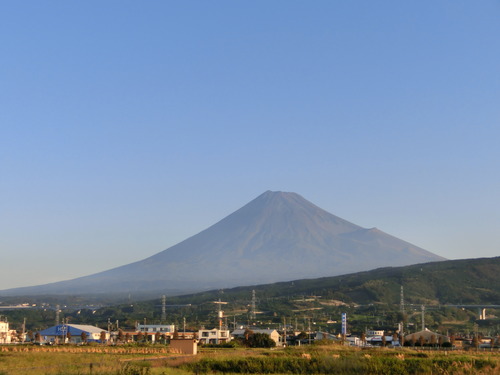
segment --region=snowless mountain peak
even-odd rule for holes
[[[179,293],[292,280],[330,276],[369,270],[380,267],[399,266],[436,261],[445,259],[383,232],[376,228],[366,229],[329,213],[294,192],[266,191],[239,209],[203,231],[169,248],[143,260],[85,277],[35,287],[21,288],[0,292],[0,294],[86,294],[99,293],[157,291],[164,293]]]

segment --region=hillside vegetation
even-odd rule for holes
[[[368,327],[385,327],[392,330],[403,319],[416,330],[421,324],[421,305],[426,305],[426,325],[430,328],[466,332],[472,329],[478,323],[487,335],[499,331],[500,320],[494,316],[500,310],[488,309],[489,317],[486,321],[477,321],[477,307],[463,309],[445,305],[500,305],[500,257],[492,258],[445,261],[401,267],[382,268],[371,271],[333,277],[300,280],[219,290],[180,296],[167,296],[167,318],[165,323],[172,323],[182,328],[185,319],[187,329],[197,330],[200,326],[213,327],[218,326],[217,313],[218,305],[212,302],[220,300],[228,303],[222,307],[227,318],[226,324],[253,324],[277,328],[286,319],[294,324],[294,328],[306,330],[312,321],[314,329],[336,332],[340,329],[340,314],[346,311],[349,315],[350,330],[360,332]],[[161,322],[161,300],[159,296],[151,301],[130,301],[124,304],[109,306],[98,309],[80,308],[71,310],[70,306],[62,313],[71,323],[92,324],[106,328],[109,321],[120,321],[120,327],[132,327],[138,322]],[[30,309],[5,312],[11,322],[19,323],[27,316],[28,329],[35,330],[45,328],[53,324],[55,314],[53,310]],[[401,316],[399,303],[402,285],[404,289],[406,317]],[[255,318],[251,318],[252,291],[255,291],[257,309]]]
[[[401,286],[404,286],[405,301],[409,304],[500,304],[500,257],[489,258],[458,260],[435,262],[402,267],[393,267],[376,269],[371,271],[332,277],[299,280],[288,282],[234,288],[223,290],[225,301],[234,301],[242,299],[248,300],[252,289],[261,298],[308,295],[314,295],[339,300],[348,303],[364,304],[379,303],[395,304],[399,303]],[[220,290],[169,298],[176,303],[197,303],[209,301],[220,297]]]

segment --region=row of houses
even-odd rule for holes
[[[286,336],[275,329],[237,329],[232,331],[224,329],[201,329],[196,332],[177,332],[175,325],[143,325],[139,324],[132,330],[122,330],[111,332],[94,326],[74,324],[60,324],[35,333],[32,337],[28,338],[9,328],[9,322],[0,319],[0,344],[5,344],[28,341],[44,344],[61,343],[70,343],[79,344],[85,342],[115,343],[146,340],[153,343],[159,340],[163,342],[170,342],[177,339],[190,340],[202,345],[211,344],[224,344],[234,339],[245,338],[250,333],[259,333],[267,335],[275,342],[276,346],[307,344],[317,340],[336,340],[352,346],[402,346],[403,344],[420,346],[425,345],[442,345],[446,343],[450,344],[450,337],[426,329],[400,337],[396,334],[388,335],[383,331],[368,331],[360,337],[356,336],[348,336],[344,337],[325,332],[311,332],[306,334],[299,332],[289,331]],[[453,346],[467,346],[468,340],[453,340]],[[487,345],[491,339],[483,339],[478,345]]]
[[[165,342],[174,339],[193,339],[201,345],[214,344],[223,344],[235,339],[244,339],[251,333],[266,334],[275,342],[276,346],[304,344],[319,340],[330,340],[343,341],[353,346],[379,346],[384,345],[401,346],[403,340],[409,343],[428,344],[442,344],[450,341],[449,337],[427,330],[406,335],[403,339],[396,334],[387,336],[384,331],[368,331],[362,337],[352,336],[344,337],[324,332],[313,332],[306,334],[299,332],[289,331],[286,337],[275,329],[237,329],[232,331],[218,328],[208,329],[201,329],[196,332],[177,332],[174,325],[137,325],[134,330],[124,330],[109,332],[93,326],[72,324],[66,324],[51,327],[36,334],[38,341],[42,343],[49,343],[62,342],[66,343],[99,342],[129,342],[145,340],[152,342],[161,341]]]
[[[69,343],[122,341],[123,342],[137,341],[147,339],[150,343],[159,340],[170,340],[174,338],[197,339],[198,344],[222,344],[230,341],[235,338],[244,338],[249,331],[245,329],[237,329],[231,332],[223,329],[202,329],[197,332],[187,332],[177,333],[174,325],[137,325],[134,330],[123,330],[112,332],[90,325],[68,324],[59,324],[36,333],[32,340],[42,343]],[[289,332],[287,339],[275,329],[252,329],[252,332],[266,334],[279,346],[290,344],[293,337],[295,343],[305,343],[320,339],[339,340],[340,336],[322,332],[311,333],[297,341],[300,332]],[[385,336],[384,331],[368,331],[366,337],[347,336],[343,339],[351,345],[357,346],[368,345],[391,345],[396,346],[401,345],[399,336],[393,335]],[[424,342],[425,344],[449,342],[449,337],[426,330],[408,335],[404,338],[406,342]],[[14,330],[9,330],[9,322],[0,320],[0,343],[3,344],[26,340],[26,337],[20,339],[18,333]]]
[[[314,337],[316,340],[321,339],[338,340],[343,341],[351,346],[390,346],[397,347],[410,344],[423,345],[442,345],[450,342],[450,338],[448,336],[433,332],[425,328],[424,330],[403,336],[401,336],[396,333],[388,334],[383,330],[368,330],[361,336],[354,336],[350,335],[345,337],[341,335],[334,335],[327,333],[317,332]]]
[[[159,340],[186,339],[196,339],[199,344],[221,344],[226,343],[236,338],[243,338],[247,331],[243,329],[239,329],[233,331],[221,329],[201,329],[196,332],[175,332],[175,325],[140,325],[136,326],[135,330],[124,330],[109,332],[97,327],[87,325],[69,324],[60,324],[35,333],[35,341],[42,343],[73,343],[78,344],[84,342],[106,342],[111,341],[115,342],[120,341],[124,342],[146,340],[153,343]],[[271,329],[253,329],[252,333],[260,333],[267,334],[278,346],[282,344],[282,339],[277,330]]]
[[[146,340],[153,343],[159,340],[186,339],[196,339],[196,342],[202,345],[209,344],[221,344],[226,343],[236,338],[241,338],[245,336],[246,330],[241,329],[232,331],[223,329],[201,329],[196,332],[177,332],[174,325],[138,325],[132,330],[122,330],[110,332],[101,328],[89,325],[71,324],[59,324],[34,333],[31,338],[28,338],[26,333],[23,338],[16,330],[9,330],[9,322],[1,320],[0,323],[0,344],[8,344],[18,342],[31,341],[42,344],[70,343],[77,344],[93,342],[131,342],[135,341]],[[254,329],[253,332],[267,334],[278,346],[282,344],[282,339],[277,330],[269,329]]]

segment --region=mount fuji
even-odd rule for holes
[[[375,228],[365,229],[325,211],[295,193],[267,191],[236,211],[205,230],[167,249],[145,259],[95,274],[70,280],[36,286],[18,288],[0,291],[0,295],[135,293],[140,292],[179,294],[212,289],[339,275],[391,266],[401,266],[445,260],[441,257],[383,232]]]

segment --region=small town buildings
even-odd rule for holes
[[[129,333],[133,340],[134,341],[138,341],[139,336],[147,337],[147,341],[155,343],[162,336],[167,338],[167,340],[171,339],[175,333],[175,325],[155,324],[137,324],[134,332]]]
[[[363,346],[363,342],[362,342],[361,338],[360,338],[356,336],[346,336],[345,341],[350,346],[356,346],[358,347]]]
[[[384,335],[385,331],[383,330],[367,330],[366,333],[366,337],[372,337],[379,336],[379,337]]]
[[[231,341],[232,338],[229,330],[223,330],[215,328],[210,330],[202,329],[198,331],[198,342],[201,344],[220,344],[225,343]]]
[[[397,329],[393,334],[384,330],[377,329],[373,330],[366,330],[365,335],[364,342],[360,342],[360,346],[401,346],[400,342]]]
[[[431,331],[426,328],[422,331],[416,332],[405,336],[405,345],[414,343],[419,345],[422,340],[424,345],[429,344],[434,344],[436,345],[440,343],[450,342],[450,338],[448,336],[439,334]]]
[[[392,345],[393,346],[400,346],[399,338],[395,338],[394,336],[388,335],[383,335],[381,336],[377,336],[367,337],[366,339],[366,343],[371,345],[374,346],[388,346]]]
[[[80,343],[84,341],[83,338],[88,342],[99,342],[108,341],[110,337],[108,332],[98,327],[88,325],[68,324],[60,324],[38,332],[42,342],[51,343],[61,342],[66,343]]]
[[[337,336],[337,335],[331,333],[319,331],[315,332],[314,340],[328,340],[337,341],[339,340]]]
[[[189,330],[183,331],[185,330],[178,332],[177,333],[177,337],[175,338],[182,339],[196,339],[198,334],[198,332]]]
[[[155,334],[158,332],[161,334],[173,334],[175,330],[175,325],[150,324],[138,324],[136,327],[136,331],[151,334]]]
[[[123,330],[111,332],[111,342],[122,342],[126,343],[133,342],[146,341],[150,342],[155,343],[158,335],[164,335],[159,333],[152,333],[137,331],[135,329],[127,330]]]

